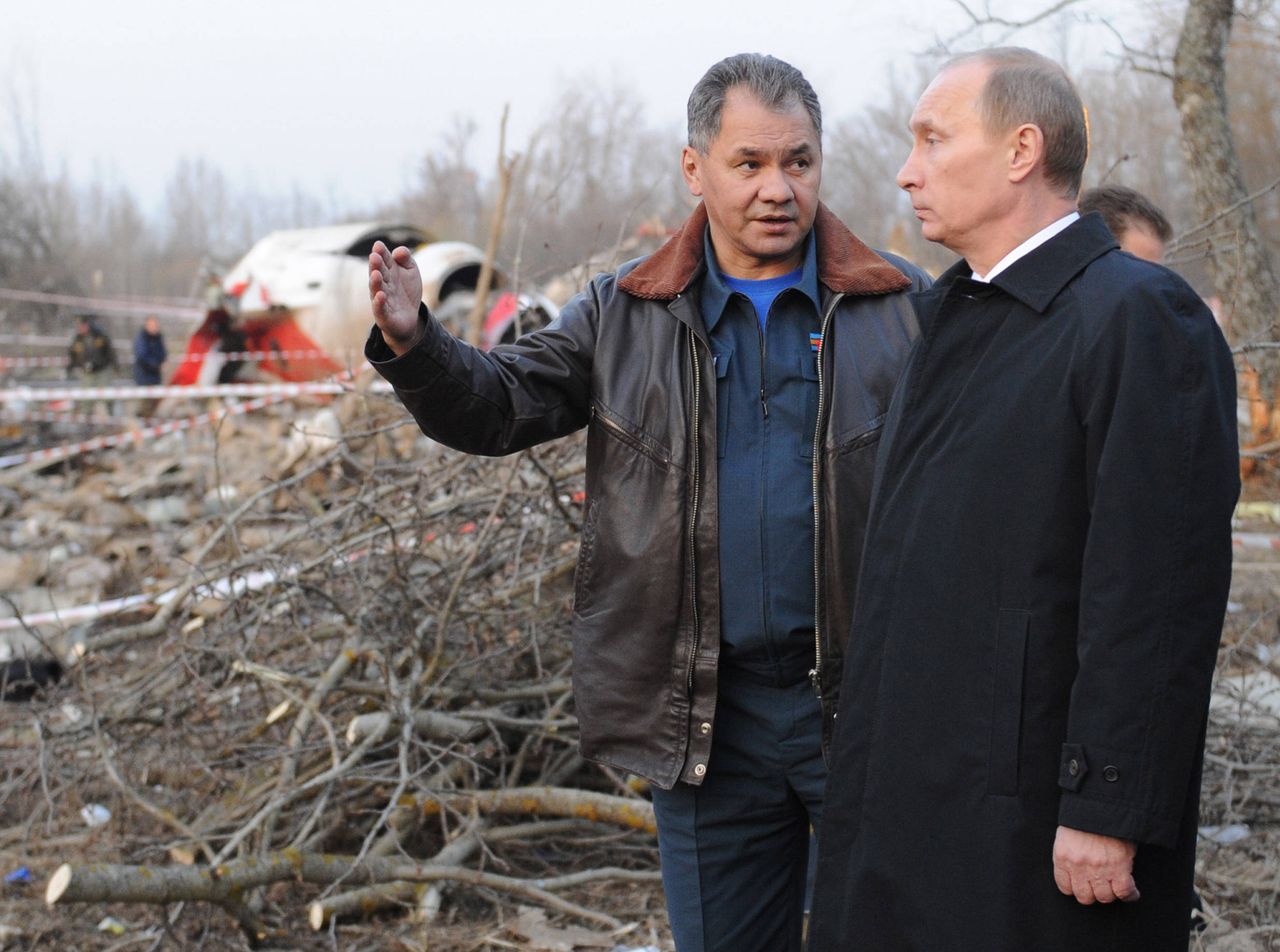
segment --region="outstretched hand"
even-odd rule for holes
[[[379,328],[388,347],[399,356],[412,347],[418,332],[418,312],[423,290],[421,274],[408,248],[401,246],[390,252],[382,241],[376,241],[369,258],[369,288],[374,320]]]
[[[1080,904],[1088,905],[1094,902],[1109,903],[1116,901],[1130,902],[1138,900],[1140,895],[1132,874],[1136,846],[1132,842],[1059,826],[1053,849],[1054,878],[1060,892],[1075,897]]]

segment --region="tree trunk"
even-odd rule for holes
[[[1243,344],[1276,339],[1280,305],[1280,287],[1261,237],[1253,205],[1249,202],[1230,127],[1226,89],[1226,54],[1235,7],[1234,0],[1189,0],[1175,55],[1173,91],[1183,130],[1182,140],[1193,182],[1198,215],[1203,222],[1215,222],[1209,229],[1210,273],[1232,331],[1233,343]],[[1262,350],[1247,355],[1259,373],[1262,394],[1273,394],[1280,379],[1280,357],[1276,351]],[[1254,433],[1256,439],[1266,439],[1269,434]]]

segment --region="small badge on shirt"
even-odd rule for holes
[[[823,337],[821,333],[810,333],[809,336],[810,347],[812,352],[820,355],[823,341]]]

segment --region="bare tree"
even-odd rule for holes
[[[1174,58],[1173,93],[1182,123],[1184,148],[1186,152],[1202,228],[1210,251],[1210,270],[1237,339],[1248,343],[1275,339],[1280,308],[1280,290],[1242,173],[1229,120],[1226,77],[1226,56],[1235,9],[1235,0],[1189,0]],[[1271,392],[1280,378],[1280,360],[1266,350],[1253,357],[1265,392]]]

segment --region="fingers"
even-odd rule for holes
[[[1107,879],[1099,879],[1088,882],[1093,898],[1098,902],[1104,904],[1110,904],[1116,900],[1116,895],[1113,886],[1112,881]],[[1078,901],[1083,901],[1077,897]]]
[[[385,279],[383,272],[373,264],[373,258],[377,257],[376,253],[371,256],[369,283],[370,298],[375,319],[381,321],[385,316],[385,311],[387,300],[387,295],[384,289]]]
[[[1073,873],[1061,867],[1055,867],[1054,872],[1055,883],[1061,893],[1075,898],[1081,905],[1091,905],[1095,903],[1108,904],[1118,901],[1131,902],[1137,900],[1140,896],[1132,876],[1127,875],[1114,879],[1096,876],[1092,878],[1080,871]]]
[[[1097,903],[1108,904],[1118,901],[1133,902],[1140,896],[1132,874],[1135,846],[1130,842],[1060,827],[1053,848],[1053,870],[1055,883],[1060,892],[1074,898],[1083,905]]]
[[[1085,875],[1055,868],[1055,879],[1061,892],[1065,895],[1072,896],[1082,905],[1092,905],[1097,899],[1091,882]]]
[[[1140,893],[1133,877],[1131,874],[1118,882],[1113,881],[1112,884],[1115,896],[1119,901],[1126,902],[1136,902],[1140,897]]]
[[[1055,882],[1059,891],[1066,896],[1073,896],[1074,892],[1070,875],[1060,866],[1055,863],[1053,871]]]

